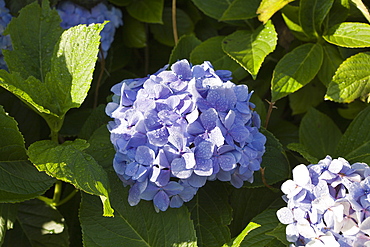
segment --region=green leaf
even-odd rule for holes
[[[274,209],[268,209],[263,212],[252,219],[251,221],[262,226],[252,231],[245,237],[240,246],[243,247],[251,246],[256,247],[265,247],[268,243],[274,239],[274,237],[266,234],[267,233],[272,231],[279,223],[279,222],[276,215],[276,210]]]
[[[81,129],[79,134],[78,135],[81,139],[85,139],[87,140],[92,137],[93,134],[95,130],[99,129],[103,124],[106,125],[111,119],[106,115],[105,110],[105,105],[99,105],[99,106],[92,110],[91,114],[88,116]]]
[[[289,95],[289,103],[290,107],[293,111],[292,115],[304,113],[311,107],[315,107],[321,103],[324,99],[324,97],[326,90],[325,86],[317,80],[314,79],[313,81],[297,91],[292,94]]]
[[[324,54],[323,58],[323,62],[321,67],[317,75],[321,82],[327,87],[331,81],[333,76],[334,76],[335,72],[343,61],[343,59],[339,52],[337,48],[333,46],[328,44],[324,44],[323,47],[323,54]]]
[[[46,83],[55,98],[56,97],[60,106],[60,111],[59,116],[63,116],[70,108],[79,107],[86,97],[91,83],[97,57],[99,50],[100,38],[101,40],[100,33],[106,23],[105,21],[103,24],[83,25],[75,26],[63,32],[58,44],[55,48],[53,56],[51,70],[46,76]]]
[[[20,241],[19,245],[15,246],[26,246],[27,242],[34,246],[51,246],[62,247],[69,246],[69,239],[66,222],[62,215],[54,208],[51,207],[40,200],[34,199],[19,204],[17,218],[19,225],[15,225],[13,229],[7,232],[5,243],[10,242],[14,243],[16,238],[21,238],[16,241]],[[20,231],[25,239],[20,236]]]
[[[338,112],[341,117],[352,120],[358,115],[358,113],[365,109],[368,105],[368,104],[359,100],[357,100],[349,104],[347,104],[342,108],[338,108]]]
[[[319,158],[317,158],[311,155],[308,150],[303,144],[299,143],[289,143],[287,146],[287,148],[293,151],[297,152],[305,158],[306,160],[312,164],[317,164],[319,160]]]
[[[235,0],[231,2],[231,3],[225,11],[219,20],[221,21],[242,20],[250,19],[256,17],[257,15],[256,13],[261,1],[262,0]]]
[[[237,31],[225,37],[222,43],[222,47],[225,52],[251,74],[254,79],[256,79],[259,70],[263,62],[267,55],[274,51],[277,44],[277,34],[275,30],[274,26],[270,20],[264,25],[262,25],[253,32],[242,30]]]
[[[0,141],[1,139],[0,146],[0,161],[21,160],[27,159],[26,151],[23,137],[18,128],[16,121],[6,113],[0,104]]]
[[[341,138],[342,134],[336,124],[329,117],[313,108],[310,108],[303,118],[301,122],[299,130],[300,142],[307,149],[310,154],[318,159],[322,159],[326,157],[326,155],[334,155],[337,146]]]
[[[191,213],[191,217],[194,222],[195,229],[197,234],[198,244],[200,246],[220,246],[224,243],[230,241],[230,232],[228,226],[232,219],[232,210],[228,202],[228,192],[222,182],[215,181],[213,182],[208,182],[204,187],[200,188],[194,198],[186,205]]]
[[[244,78],[247,74],[245,70],[238,64],[229,57],[222,49],[222,42],[224,38],[223,36],[216,36],[209,39],[203,42],[199,45],[191,52],[190,57],[190,62],[195,65],[196,64],[200,64],[206,61],[210,61],[212,64],[215,70],[223,69],[224,70],[230,70],[233,74],[233,76],[237,82],[238,81]]]
[[[122,30],[124,44],[129,47],[138,48],[142,48],[146,46],[147,44],[147,37],[145,24],[132,17],[129,15],[124,15],[124,24]]]
[[[327,27],[331,27],[337,24],[345,21],[349,15],[350,11],[350,0],[334,0],[332,7],[329,12],[327,16],[325,22],[324,20],[324,25]]]
[[[135,0],[110,0],[108,1],[118,6],[126,6],[130,4],[130,3],[134,1]]]
[[[334,0],[301,0],[300,2],[299,15],[299,19],[301,27],[308,37],[318,38],[321,33],[321,27],[324,20],[333,4]]]
[[[15,120],[6,114],[2,106],[0,106],[0,137],[1,141],[0,148],[0,203],[5,202],[18,202],[34,198],[42,194],[51,187],[55,180],[51,178],[44,173],[38,172],[36,168],[31,165],[28,161],[23,136],[19,131]]]
[[[345,132],[340,140],[337,148],[335,153],[337,157],[342,157],[346,159],[351,163],[358,162],[364,162],[370,165],[370,133],[369,129],[370,115],[370,105],[366,108],[357,115],[357,116],[351,123]]]
[[[276,139],[274,135],[270,132],[264,129],[261,129],[260,132],[266,136],[267,140],[265,147],[266,149],[265,153],[262,158],[261,168],[265,169],[264,173],[264,177],[267,183],[267,184],[271,185],[287,178],[290,172],[289,163],[285,154],[285,152],[281,144],[278,139]],[[252,184],[248,183],[244,183],[244,187],[253,187],[251,188],[265,186],[262,180],[262,176],[261,171],[256,171],[258,172],[254,172],[254,181]]]
[[[319,70],[321,66],[323,58],[323,52],[321,44],[313,44],[309,43],[300,46],[296,48],[292,51],[288,53],[279,61],[274,70],[273,75],[271,86],[272,94],[272,101],[275,102],[280,99],[291,93],[296,91],[305,85],[309,82],[315,77]]]
[[[43,3],[42,11],[37,3],[29,5],[21,13],[16,22],[7,29],[11,35],[17,36],[12,51],[8,51],[5,55],[7,62],[11,63],[10,74],[3,70],[0,71],[0,85],[14,94],[39,114],[48,122],[49,126],[54,132],[58,132],[62,126],[64,114],[71,108],[79,107],[86,97],[90,85],[95,64],[97,57],[100,38],[99,34],[105,24],[97,24],[88,26],[84,25],[73,27],[61,33],[54,34],[51,30],[60,28],[59,21],[51,21],[54,14],[59,18],[58,12],[49,10],[47,1]],[[35,47],[29,47],[22,44],[26,41],[38,45]],[[37,16],[39,21],[35,20],[35,27],[27,27],[34,21],[32,16]],[[27,31],[22,29],[18,30],[17,26],[26,26]],[[27,65],[23,60],[32,62],[32,65]],[[47,38],[48,34],[53,39]]]
[[[0,181],[2,181],[0,184],[0,203],[7,202],[19,202],[34,198],[43,194],[54,184],[55,180],[44,173],[39,171],[26,160],[20,160],[18,161],[0,161]]]
[[[290,243],[287,241],[286,236],[286,225],[279,223],[278,226],[272,231],[265,234],[267,235],[274,236],[276,238],[286,246],[289,246]]]
[[[362,13],[367,20],[369,23],[370,21],[370,16],[369,12],[367,8],[361,0],[351,0]]]
[[[156,40],[157,40],[163,44],[170,46],[174,46],[175,44],[173,33],[172,20],[172,12],[171,8],[163,8],[163,24],[154,24],[149,27],[154,36]],[[176,9],[176,23],[178,35],[179,36],[192,33],[194,29],[194,25],[192,20],[187,14],[187,13],[180,9]]]
[[[251,222],[252,218],[259,214],[268,208],[273,204],[276,199],[280,199],[282,195],[281,191],[276,192],[267,187],[253,188],[247,188],[243,187],[239,189],[232,188],[234,189],[230,191],[230,198],[229,200],[233,210],[232,221],[229,226],[232,236],[238,235],[245,229],[247,222]]]
[[[191,35],[184,35],[181,37],[176,45],[173,49],[169,60],[169,64],[172,64],[179,60],[184,59],[190,59],[190,54],[194,48],[200,44],[201,44],[201,41],[193,34],[189,34]]]
[[[266,23],[275,13],[281,9],[290,2],[294,1],[295,0],[262,0],[260,5],[257,11],[257,14],[259,14],[258,18],[261,22]]]
[[[305,41],[310,41],[310,39],[304,32],[299,22],[299,7],[297,6],[293,6],[288,4],[281,10],[282,14],[282,16],[287,26],[295,37],[300,40]]]
[[[131,2],[131,4],[126,7],[127,10],[130,15],[135,18],[142,22],[153,23],[162,23],[162,12],[164,4],[164,0],[136,0]]]
[[[335,45],[343,47],[355,48],[359,48],[370,47],[370,34],[369,36],[370,29],[370,25],[365,23],[348,22],[344,22],[331,27],[326,33],[323,37],[326,41]]]
[[[4,57],[10,72],[19,72],[22,78],[27,79],[30,75],[43,82],[48,71],[50,70],[54,47],[63,31],[60,25],[61,20],[57,11],[50,9],[48,1],[44,0],[41,8],[38,3],[34,2],[21,9],[18,17],[14,17],[8,25],[4,34],[10,34],[12,42],[13,50],[3,50]]]
[[[250,222],[242,232],[234,239],[228,244],[224,244],[223,247],[239,247],[242,241],[244,240],[245,236],[247,236],[249,232],[255,229],[256,229],[262,225],[257,224],[253,222]]]
[[[12,229],[13,227],[13,223],[15,222],[17,213],[18,204],[12,204],[6,203],[8,204],[0,203],[0,247],[3,244],[6,233],[6,231]]]
[[[226,9],[228,9],[229,5],[230,5],[230,1],[226,0],[206,0],[208,1],[200,0],[192,0],[192,1],[196,6],[199,9],[205,14],[215,19],[219,20],[222,16]]]
[[[370,73],[369,69],[370,61],[370,52],[364,53],[359,53],[349,58],[342,63],[337,70],[332,80],[329,85],[325,98],[337,102],[348,103],[353,101],[357,98],[362,97],[367,97],[370,92]]]
[[[113,169],[113,159],[116,152],[110,140],[110,134],[106,125],[105,123],[104,125],[97,129],[91,136],[88,141],[90,145],[85,151],[93,157],[99,164],[101,166],[106,169]]]
[[[145,247],[152,246],[197,246],[194,227],[186,207],[175,209],[170,208],[166,211],[157,213],[154,211],[153,202],[141,201],[137,206],[130,206],[127,201],[128,195],[128,188],[124,188],[121,181],[119,181],[115,173],[111,173],[110,178],[112,186],[112,204],[115,209],[115,218],[102,217],[100,213],[101,206],[97,198],[84,193],[82,195],[82,201],[80,211],[80,220],[82,228],[84,246],[104,246],[108,247],[125,246]]]
[[[95,160],[92,156],[82,151],[89,147],[89,145],[85,140],[77,139],[74,142],[67,141],[60,145],[48,140],[43,141],[39,141],[31,145],[28,150],[28,154],[31,161],[40,171],[44,171],[49,175],[61,180],[72,184],[77,188],[91,194],[100,196],[101,200],[104,205],[104,216],[113,216],[113,210],[110,206],[109,197],[109,181],[105,171]]]

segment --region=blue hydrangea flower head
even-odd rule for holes
[[[136,205],[141,200],[152,200],[156,209],[163,211],[170,207],[179,207],[193,198],[197,191],[201,187],[209,180],[215,180],[228,181],[237,188],[242,187],[245,181],[253,182],[253,172],[259,170],[265,149],[266,137],[259,132],[260,123],[259,116],[254,110],[254,105],[249,101],[251,94],[246,85],[236,85],[230,81],[232,72],[226,70],[215,71],[209,62],[193,66],[186,60],[181,60],[170,66],[166,66],[155,73],[144,78],[130,79],[121,82],[112,87],[113,97],[111,102],[106,106],[106,114],[114,119],[107,125],[111,135],[111,140],[117,152],[112,165],[123,184],[131,186],[128,200],[131,205]]]
[[[297,246],[365,246],[370,244],[370,240],[369,236],[370,230],[370,180],[369,173],[370,169],[365,163],[356,163],[351,165],[344,158],[333,159],[328,156],[317,163],[306,166],[302,164],[297,166],[293,170],[293,179],[285,181],[280,188],[284,194],[283,199],[287,202],[287,206],[282,208],[277,211],[277,216],[280,222],[287,225],[286,230],[287,240]]]
[[[116,28],[117,28],[123,24],[122,18],[122,14],[121,10],[112,6],[108,6],[103,3],[100,3],[96,5],[89,10],[81,6],[69,1],[63,1],[57,5],[57,10],[62,20],[61,26],[65,29],[81,24],[102,23],[107,20],[110,21],[105,26],[101,33],[101,48],[102,48],[104,57],[106,57],[112,42],[113,42]]]
[[[12,16],[9,11],[10,10],[6,8],[4,0],[0,0],[0,69],[7,69],[7,66],[4,60],[3,54],[2,53],[2,49],[6,49],[9,50],[12,48],[10,36],[8,35],[4,36],[3,33],[5,29],[10,21],[12,17]]]

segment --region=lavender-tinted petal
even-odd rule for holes
[[[164,145],[167,144],[169,135],[167,128],[163,127],[162,128],[150,131],[147,132],[147,136],[149,141],[152,145],[159,146],[159,147]]]
[[[154,197],[153,200],[154,204],[158,209],[162,211],[166,211],[169,206],[169,204],[170,200],[168,195],[164,191],[160,190]]]
[[[155,154],[153,150],[146,146],[139,146],[136,151],[135,159],[137,162],[146,166],[152,165],[155,158]]]
[[[235,157],[234,155],[230,153],[227,153],[220,156],[219,155],[218,162],[222,170],[227,171],[229,171],[235,168],[236,168],[236,162]]]

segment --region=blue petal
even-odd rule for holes
[[[203,126],[206,130],[211,130],[215,128],[216,126],[216,121],[218,120],[218,116],[217,111],[213,108],[211,108],[201,113],[200,118],[201,121]]]
[[[163,191],[161,190],[154,196],[153,201],[155,206],[162,211],[166,211],[169,205],[170,199],[169,201],[169,196]]]
[[[167,185],[163,187],[164,191],[170,196],[179,194],[180,193],[184,190],[184,187],[180,184],[179,183],[174,181],[170,181]]]
[[[185,59],[178,61],[171,66],[171,70],[176,73],[179,77],[181,79],[189,79],[192,77],[192,73],[191,68],[189,62]]]
[[[193,172],[193,170],[191,169],[186,169],[186,164],[184,159],[182,158],[177,158],[173,160],[171,164],[171,171],[174,176],[181,179],[185,179],[190,177]]]
[[[141,183],[137,182],[130,188],[129,192],[128,201],[131,206],[137,205],[138,204],[140,200],[140,196],[147,187],[148,184],[146,179],[146,181],[142,182]]]
[[[195,151],[194,152],[196,159],[209,159],[212,157],[214,149],[214,144],[208,141],[202,141],[195,147]]]
[[[168,138],[169,134],[167,128],[163,127],[162,128],[154,130],[147,132],[147,136],[149,141],[152,145],[158,146],[160,147],[168,143]]]
[[[148,166],[152,165],[155,158],[155,154],[153,150],[146,146],[139,146],[136,151],[135,159],[138,163],[143,165]]]
[[[152,110],[145,112],[144,118],[144,122],[146,129],[147,130],[149,131],[157,129],[162,127],[162,125],[156,111]]]
[[[153,183],[149,183],[143,192],[141,193],[140,198],[146,200],[153,200],[154,197],[160,189],[160,188]]]
[[[179,208],[183,205],[184,201],[182,200],[180,196],[176,195],[172,197],[170,201],[170,207],[173,208]]]
[[[211,159],[197,159],[196,161],[197,163],[194,169],[194,173],[195,173],[200,176],[211,176],[213,172],[213,163]]]
[[[136,162],[132,162],[128,164],[125,171],[125,174],[132,177],[133,176],[135,175],[139,167],[139,164]]]
[[[198,135],[202,133],[204,133],[205,130],[199,121],[194,121],[194,122],[188,125],[187,132],[192,135]]]
[[[206,184],[207,178],[206,176],[199,176],[194,173],[193,172],[192,176],[191,176],[185,181],[188,181],[189,185],[190,185],[197,188],[204,186],[205,182]]]
[[[235,168],[236,168],[236,160],[234,155],[230,153],[227,153],[220,156],[219,155],[218,162],[222,170],[227,171],[229,171]]]

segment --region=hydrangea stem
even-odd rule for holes
[[[272,110],[275,108],[276,110],[276,106],[273,105],[277,102],[270,102],[266,100],[269,104],[268,113],[267,111],[266,120],[264,126],[265,129],[267,129],[267,128],[271,114],[272,114]]]
[[[172,19],[173,33],[175,45],[178,43],[178,35],[177,28],[176,11],[176,0],[172,0]]]
[[[57,180],[55,184],[54,190],[53,201],[53,205],[58,205],[58,203],[59,203],[62,191],[62,181],[58,180]]]

